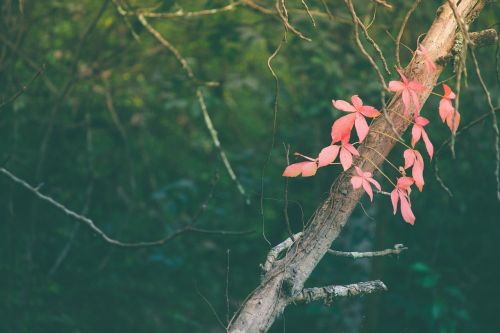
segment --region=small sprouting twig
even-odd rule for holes
[[[309,288],[303,289],[298,295],[293,298],[293,302],[304,302],[308,303],[314,301],[322,300],[329,304],[334,298],[341,297],[346,297],[371,294],[376,292],[387,291],[386,285],[381,280],[374,280],[376,281],[361,282],[344,286],[340,285],[332,285],[323,287]]]
[[[396,49],[395,53],[396,59],[396,65],[398,68],[402,68],[400,60],[400,49],[401,39],[410,16],[417,7],[421,0],[416,0],[410,8],[403,20],[396,38]]]
[[[364,258],[383,256],[395,254],[398,255],[403,251],[409,249],[402,244],[395,244],[393,248],[391,248],[379,251],[367,252],[350,252],[338,251],[330,249],[329,248],[328,253],[336,256],[347,257],[355,259]]]
[[[263,271],[263,272],[267,272],[271,269],[273,265],[280,253],[287,249],[291,247],[296,240],[302,235],[302,232],[299,232],[277,245],[270,250],[267,257],[265,262],[261,267]]]
[[[275,5],[275,7],[279,17],[284,25],[285,29],[289,30],[300,38],[305,40],[308,41],[312,41],[311,39],[305,36],[289,22],[287,9],[286,8],[285,4],[285,0],[276,0]]]

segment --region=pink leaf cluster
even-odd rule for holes
[[[404,156],[405,164],[404,169],[408,169],[408,168],[412,167],[412,176],[415,184],[421,193],[425,184],[423,175],[424,167],[424,163],[422,155],[416,150],[408,149],[404,151]]]
[[[351,182],[353,189],[357,189],[361,187],[364,189],[370,198],[371,201],[373,201],[373,192],[371,187],[372,185],[380,191],[381,191],[381,187],[379,183],[372,178],[372,173],[368,172],[364,172],[362,169],[357,166],[355,166],[356,173],[351,177]]]
[[[319,168],[333,163],[339,154],[340,150],[340,161],[344,171],[350,168],[352,164],[353,160],[352,155],[359,156],[359,153],[353,145],[347,142],[342,141],[341,145],[331,145],[322,149],[318,157],[318,162]]]
[[[416,52],[419,55],[423,57],[426,67],[429,71],[433,72],[437,70],[437,66],[433,60],[431,58],[428,53],[428,52],[427,48],[424,45],[420,44]]]
[[[414,124],[412,130],[412,139],[411,141],[412,147],[415,147],[415,144],[422,138],[424,142],[425,146],[430,158],[432,159],[434,148],[424,128],[425,126],[429,124],[429,120],[421,116],[416,116],[414,120]]]
[[[413,225],[416,219],[411,207],[410,192],[414,184],[421,193],[425,184],[424,177],[424,160],[420,152],[414,148],[421,139],[431,160],[434,153],[434,147],[424,127],[430,123],[428,119],[420,115],[421,107],[419,94],[426,89],[422,84],[414,80],[410,80],[398,69],[401,81],[390,81],[388,87],[390,91],[401,94],[405,116],[413,115],[413,124],[411,132],[411,148],[406,149],[403,154],[404,160],[404,168],[400,167],[401,176],[390,195],[395,215],[399,207],[404,221]],[[376,118],[382,114],[373,106],[364,105],[359,95],[353,95],[350,103],[344,100],[332,100],[333,108],[349,113],[342,116],[332,123],[331,134],[331,144],[323,148],[315,159],[296,153],[307,160],[291,164],[282,172],[284,177],[307,177],[314,176],[319,168],[325,167],[335,163],[338,157],[344,171],[350,169],[353,164],[353,156],[360,156],[359,152],[350,141],[351,135],[354,128],[358,137],[358,143],[362,143],[366,138],[370,129],[366,118]],[[447,84],[443,84],[444,93],[439,104],[439,114],[442,121],[446,123],[452,131],[456,131],[460,121],[460,115],[453,106],[452,101],[456,96]],[[381,186],[373,177],[372,173],[364,170],[356,164],[350,180],[354,190],[362,188],[373,202],[373,187],[381,192]],[[423,60],[428,71],[433,72],[437,70],[437,66],[430,56],[424,45],[420,44],[416,52]],[[405,170],[411,168],[411,177],[407,176]]]
[[[351,104],[343,100],[332,100],[332,104],[336,109],[350,113],[350,114],[343,116],[334,122],[331,133],[332,139],[332,143],[335,143],[339,141],[349,141],[353,126],[355,126],[359,141],[359,142],[363,142],[367,135],[369,130],[369,127],[366,121],[365,117],[372,118],[378,117],[380,113],[378,110],[371,106],[363,105],[363,101],[357,95],[351,96]]]
[[[409,114],[410,104],[413,103],[415,110],[414,114],[419,114],[420,110],[420,101],[417,93],[425,90],[425,87],[417,81],[408,80],[401,70],[398,69],[398,72],[402,80],[403,81],[390,81],[388,87],[390,91],[395,92],[401,92],[402,96],[402,100],[404,105],[404,114],[407,115]]]
[[[397,211],[398,201],[400,204],[400,208],[403,219],[408,223],[413,225],[416,219],[413,213],[411,208],[411,204],[409,196],[411,192],[411,186],[415,181],[410,177],[399,177],[396,186],[390,195],[393,207],[393,212],[395,216]]]

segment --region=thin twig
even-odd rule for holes
[[[227,252],[227,259],[226,278],[226,286],[225,290],[226,304],[226,322],[228,326],[229,324],[229,314],[230,310],[229,291],[229,280],[230,260],[230,249],[227,249],[226,254]]]
[[[490,113],[492,120],[492,125],[495,136],[495,143],[496,163],[495,174],[497,186],[497,200],[500,200],[500,132],[497,121],[496,111],[493,105],[491,95],[483,79],[477,59],[474,50],[471,48],[470,50],[476,74],[478,78],[485,95],[487,99],[488,105],[490,109]]]
[[[405,28],[410,16],[417,7],[421,0],[416,0],[412,5],[407,13],[404,18],[400,27],[398,34],[396,38],[396,49],[395,53],[396,57],[396,65],[398,68],[402,68],[399,55],[400,53],[400,42],[405,29]]]
[[[242,1],[236,1],[219,8],[208,9],[197,11],[188,11],[186,12],[181,9],[175,12],[154,12],[142,10],[138,10],[134,12],[125,12],[125,15],[130,16],[134,16],[141,15],[145,17],[154,18],[191,18],[195,17],[208,16],[225,12],[231,11],[242,5]]]
[[[383,75],[378,66],[371,56],[366,50],[361,42],[359,35],[359,21],[353,5],[352,0],[344,0],[345,3],[351,15],[354,26],[354,35],[356,43],[358,47],[362,53],[367,59],[378,75],[379,81],[383,89],[383,90],[387,90],[387,86]],[[383,103],[385,104],[385,100]]]
[[[22,86],[20,90],[1,104],[0,105],[0,109],[11,103],[12,103],[27,90],[32,83],[44,72],[45,68],[45,64],[43,64],[41,68],[35,73],[28,83]]]

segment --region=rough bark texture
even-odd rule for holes
[[[363,194],[363,190],[353,190],[350,181],[351,169],[340,175],[332,186],[329,196],[316,212],[313,219],[300,238],[290,249],[284,258],[275,262],[273,268],[266,273],[260,285],[253,291],[228,329],[229,332],[240,333],[266,332],[273,323],[276,318],[295,297],[300,294],[308,277],[339,234]],[[382,164],[383,156],[387,156],[396,142],[388,136],[395,136],[391,126],[384,117],[379,117],[371,126],[369,135],[358,149],[362,157],[354,162],[364,170],[374,171],[374,166],[365,160],[363,156],[378,165]],[[446,3],[440,9],[423,42],[433,60],[446,56],[454,45],[457,26],[452,9]],[[441,66],[433,73],[427,71],[422,58],[416,56],[405,70],[407,78],[419,81],[427,89],[418,96],[423,105],[433,89],[442,70]],[[397,93],[388,105],[388,116],[392,121],[397,132],[402,134],[410,124],[402,118],[403,108],[401,97]],[[457,10],[466,23],[477,17],[484,5],[484,0],[461,0]],[[376,148],[380,155],[366,146]]]

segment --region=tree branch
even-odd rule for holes
[[[55,207],[67,215],[82,223],[88,227],[106,242],[119,247],[134,248],[156,246],[162,245],[171,240],[184,233],[191,232],[210,234],[233,235],[242,235],[252,233],[253,230],[238,231],[216,230],[210,230],[197,228],[193,226],[199,214],[196,215],[192,222],[180,228],[166,236],[158,240],[152,241],[144,241],[131,243],[119,241],[108,236],[103,230],[96,226],[93,220],[68,208],[59,202],[39,191],[40,186],[35,188],[25,181],[19,178],[4,168],[0,168],[0,172],[16,183],[20,185],[31,192],[39,198]],[[206,205],[205,203],[201,206],[200,211],[206,209]],[[207,201],[212,197],[212,189],[209,194]]]
[[[353,259],[364,258],[383,256],[394,254],[399,254],[403,251],[409,249],[402,244],[394,244],[394,248],[377,251],[369,252],[350,252],[338,251],[330,249],[329,248],[328,253],[337,256],[353,258]]]
[[[362,282],[346,285],[333,285],[322,287],[308,288],[304,289],[297,295],[293,299],[294,302],[304,302],[308,303],[314,301],[323,300],[327,303],[330,303],[334,298],[341,297],[347,297],[371,294],[377,292],[387,291],[388,289],[382,281],[378,280],[373,280],[375,281]]]

